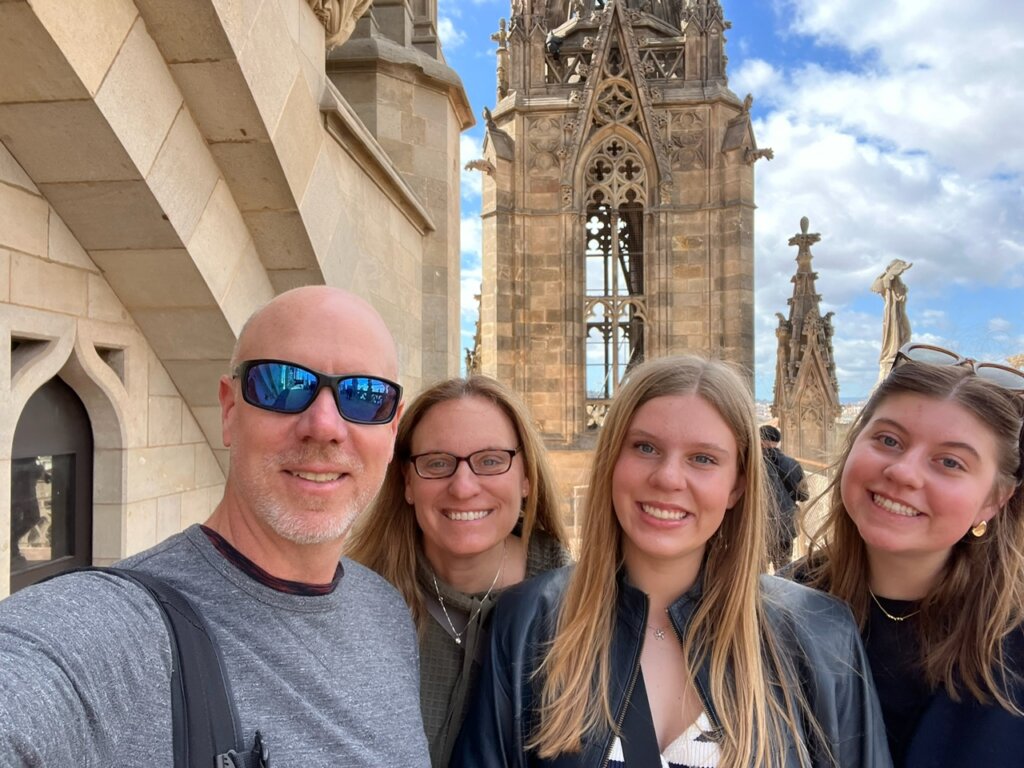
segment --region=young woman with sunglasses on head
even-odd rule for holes
[[[557,494],[541,440],[522,402],[498,381],[481,376],[443,381],[422,393],[407,408],[398,425],[395,461],[389,466],[380,494],[349,540],[347,555],[380,573],[397,587],[409,604],[420,633],[421,669],[421,704],[434,767],[446,766],[477,674],[493,603],[504,588],[569,562],[566,536],[559,516]]]
[[[890,766],[884,734],[861,643],[848,608],[834,598],[775,577],[764,576],[766,515],[763,465],[753,403],[747,383],[729,364],[687,356],[649,361],[633,368],[612,404],[598,438],[585,510],[579,564],[537,578],[509,592],[496,608],[488,658],[451,764],[459,768],[503,766],[763,768]]]
[[[1020,765],[1024,757],[1024,561],[1024,493],[1021,489],[1024,400],[1024,373],[1004,366],[974,362],[929,345],[907,344],[898,354],[894,368],[873,394],[852,427],[829,491],[830,509],[805,561],[795,569],[799,579],[848,601],[861,627],[884,714],[894,764],[908,768]]]

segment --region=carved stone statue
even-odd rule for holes
[[[501,18],[499,24],[499,30],[491,35],[491,39],[498,44],[496,55],[497,98],[502,100],[509,92],[509,62],[508,33],[505,19]]]
[[[901,346],[911,339],[911,329],[906,310],[907,287],[900,277],[913,265],[900,259],[894,259],[880,276],[876,278],[871,287],[872,291],[881,295],[884,301],[883,328],[880,357],[881,375],[886,375]]]
[[[306,0],[314,13],[323,25],[326,32],[326,47],[328,51],[341,44],[349,38],[357,21],[371,6],[373,0]]]

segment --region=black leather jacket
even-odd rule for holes
[[[608,727],[584,736],[581,752],[542,760],[524,747],[537,726],[535,704],[540,684],[532,676],[552,635],[562,597],[572,567],[550,572],[508,591],[494,609],[489,653],[452,758],[451,768],[536,767],[552,768],[605,767],[614,735]],[[779,578],[764,576],[760,582],[768,620],[782,648],[789,651],[809,702],[840,768],[887,768],[891,766],[884,729],[865,654],[849,609],[841,602],[822,593]],[[620,573],[611,650],[612,665],[609,695],[616,721],[621,724],[637,674],[648,609],[647,595],[626,583]],[[682,638],[702,595],[699,584],[670,606],[669,617]],[[718,716],[710,699],[709,669],[705,667],[697,671],[696,684],[712,724],[719,726]],[[787,766],[799,766],[800,745],[792,744],[787,757]],[[834,764],[819,755],[812,764],[823,768]]]

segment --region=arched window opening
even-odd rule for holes
[[[15,432],[11,466],[11,544],[10,563],[12,592],[60,572],[92,564],[92,494],[93,440],[88,414],[74,391],[57,377],[42,386],[28,401],[19,419]]]
[[[644,217],[646,197],[646,170],[637,152],[620,138],[612,137],[595,152],[587,167],[588,194],[585,221],[585,302],[586,331],[585,348],[587,429],[601,427],[608,406],[627,370],[643,359],[647,316],[644,292]]]

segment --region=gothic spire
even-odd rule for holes
[[[831,312],[822,317],[820,305],[821,297],[816,290],[817,273],[813,270],[811,246],[821,241],[821,234],[809,232],[809,220],[804,216],[800,222],[801,232],[789,239],[789,245],[797,247],[797,270],[791,281],[794,285],[792,297],[788,300],[789,310],[788,318],[779,313],[776,333],[778,344],[773,410],[782,423],[798,433],[800,445],[815,455],[804,454],[805,458],[818,458],[827,455],[831,437],[827,428],[823,434],[805,434],[809,422],[827,427],[839,414],[838,385],[832,340],[834,331]],[[816,417],[808,420],[806,416],[813,411]]]

